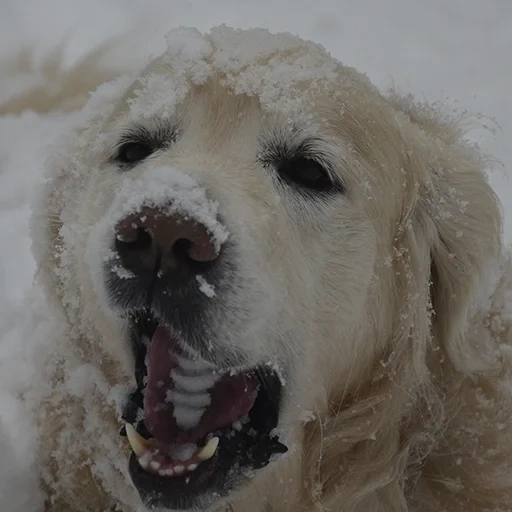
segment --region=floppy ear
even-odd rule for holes
[[[428,136],[421,140],[421,149],[424,169],[420,171],[414,192],[416,201],[411,220],[416,241],[412,245],[417,247],[419,243],[427,244],[430,257],[430,280],[431,334],[434,341],[447,355],[456,370],[463,372],[482,371],[489,368],[495,361],[496,354],[491,346],[485,346],[485,340],[472,341],[467,335],[468,323],[472,308],[478,300],[486,299],[484,285],[501,251],[501,212],[499,202],[485,175],[486,161],[476,148],[463,140],[462,121],[443,119],[432,108],[422,105],[415,105],[402,99],[397,106]],[[407,234],[410,239],[406,243],[411,250],[411,234]],[[417,160],[412,167],[421,168]]]

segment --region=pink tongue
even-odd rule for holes
[[[164,327],[157,327],[147,352],[147,386],[144,393],[144,401],[145,423],[146,427],[155,438],[166,443],[177,443],[196,442],[207,434],[220,428],[231,424],[249,412],[253,406],[256,398],[258,385],[256,378],[250,375],[242,374],[231,376],[227,374],[223,376],[206,392],[210,395],[211,403],[204,410],[198,423],[190,429],[184,429],[179,427],[174,416],[174,406],[167,398],[169,391],[175,388],[175,383],[170,373],[174,369],[191,377],[194,373],[181,369],[176,356],[188,358],[176,341]]]

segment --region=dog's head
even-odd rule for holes
[[[52,174],[41,211],[45,225],[35,230],[47,283],[79,333],[84,356],[126,378],[134,386],[121,411],[133,452],[130,461],[131,478],[146,505],[182,510],[211,506],[287,458],[308,460],[304,453],[304,422],[315,417],[319,423],[342,407],[344,393],[375,379],[375,368],[389,367],[397,380],[399,371],[425,378],[426,347],[433,336],[462,365],[460,338],[473,287],[487,257],[496,251],[500,228],[495,200],[471,149],[461,144],[453,126],[436,122],[429,111],[383,96],[359,73],[336,62],[322,48],[289,35],[272,35],[263,30],[235,31],[222,26],[205,37],[194,31],[171,32],[168,52],[155,60],[136,78],[125,78],[97,90],[72,141],[52,161]]]

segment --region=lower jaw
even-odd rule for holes
[[[274,433],[278,423],[281,391],[276,379],[274,386],[267,384],[266,388],[272,399],[263,392],[259,394],[254,405],[242,427],[232,425],[211,433],[208,437],[214,436],[219,438],[218,446],[213,457],[203,461],[192,471],[170,477],[160,475],[154,471],[148,471],[143,468],[134,453],[130,458],[129,469],[132,481],[146,507],[152,509],[175,511],[200,510],[208,510],[213,506],[219,506],[222,500],[244,486],[245,482],[257,471],[266,466],[287,451],[287,447],[281,443]]]
[[[259,470],[288,450],[276,438],[266,437],[255,440],[243,432],[236,432],[231,438],[222,440],[215,455],[209,460],[201,463],[195,471],[171,478],[164,477],[146,472],[140,465],[134,453],[130,458],[129,465],[130,476],[146,507],[172,511],[207,510],[214,505],[218,506],[223,499],[229,496],[244,485],[254,475],[255,471]]]

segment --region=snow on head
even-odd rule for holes
[[[168,50],[156,64],[157,69],[140,78],[135,88],[133,97],[128,100],[131,115],[133,120],[149,119],[156,116],[165,119],[171,118],[175,113],[176,107],[185,99],[191,83],[198,84],[204,83],[212,73],[212,66],[207,60],[213,52],[212,44],[196,29],[180,28],[170,31],[166,37],[168,46]],[[168,73],[170,68],[173,73]]]
[[[166,37],[168,48],[165,58],[165,62],[169,64],[177,74],[186,74],[193,82],[197,84],[205,82],[212,72],[211,64],[207,60],[213,54],[213,48],[211,42],[195,28],[179,28],[170,31]]]
[[[303,95],[305,89],[322,94],[336,94],[337,88],[332,86],[338,78],[338,64],[322,46],[287,33],[273,34],[262,28],[246,30],[234,29],[223,25],[212,29],[210,33],[204,35],[194,28],[181,28],[172,30],[166,37],[168,49],[139,81],[133,97],[129,101],[133,119],[148,118],[154,115],[168,117],[173,115],[176,107],[185,99],[192,84],[204,84],[211,76],[218,75],[224,85],[235,93],[258,97],[264,110],[275,112],[305,115],[310,102]]]
[[[158,116],[162,119],[169,119],[174,115],[176,106],[183,101],[186,96],[188,89],[186,83],[181,83],[177,81],[170,83],[169,77],[156,73],[152,73],[143,77],[139,81],[139,86],[134,90],[133,97],[126,100],[130,106],[131,117],[135,121],[139,121],[152,118]]]
[[[337,70],[339,65],[323,47],[310,41],[305,41],[289,33],[272,34],[267,30],[259,28],[248,30],[235,29],[224,26],[212,28],[210,36],[215,48],[214,65],[215,69],[225,75],[225,84],[234,89],[235,93],[259,97],[261,105],[265,110],[288,114],[299,113],[304,114],[309,102],[303,95],[305,83],[308,90],[333,95],[337,89],[333,87],[338,75]]]

